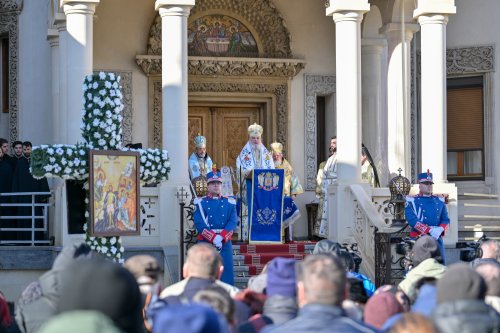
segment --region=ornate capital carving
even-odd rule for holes
[[[0,13],[13,12],[19,12],[22,10],[23,4],[23,0],[4,0],[0,1]]]
[[[305,66],[305,62],[300,60],[292,59],[283,59],[243,58],[219,58],[219,59],[200,57],[189,57],[188,64],[188,71],[190,75],[201,75],[242,76],[255,76],[278,77],[286,77],[291,78],[298,74]],[[161,57],[157,56],[137,56],[136,61],[146,75],[157,75],[161,74]]]
[[[495,58],[494,60],[495,53],[494,46],[474,46],[476,47],[471,47],[447,49],[446,54],[447,74],[451,75],[455,74],[476,73],[482,73],[494,71]]]

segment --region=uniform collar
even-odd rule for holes
[[[215,195],[211,193],[208,193],[207,196],[208,198],[215,199],[220,199],[222,196],[222,194]]]

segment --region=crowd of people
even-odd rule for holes
[[[150,255],[138,255],[128,258],[123,266],[102,258],[83,243],[64,248],[55,261],[51,269],[26,287],[16,305],[15,314],[10,314],[5,298],[0,296],[1,333],[116,332],[134,333],[161,332],[207,333],[230,332],[248,333],[261,332],[287,333],[300,332],[372,332],[441,333],[456,332],[491,333],[500,331],[500,282],[499,243],[492,240],[483,243],[483,257],[469,264],[461,263],[445,266],[437,242],[433,237],[426,235],[417,239],[408,257],[411,262],[406,278],[398,285],[385,285],[375,288],[367,277],[355,271],[351,254],[329,239],[317,243],[313,252],[302,261],[278,257],[271,260],[260,274],[251,278],[246,289],[241,290],[219,279],[224,269],[222,258],[215,247],[207,243],[199,243],[189,249],[183,269],[184,280],[163,288],[163,272],[159,261]]]
[[[42,192],[46,193],[50,192],[47,179],[35,179],[30,172],[30,164],[32,145],[31,141],[14,141],[11,146],[13,154],[9,154],[9,142],[5,139],[0,137],[0,193],[5,194],[0,197],[0,203],[7,204],[11,203],[26,204],[32,202],[32,195],[12,195],[13,193],[28,192]],[[0,216],[25,217],[29,217],[33,214],[31,207],[25,206],[14,207],[4,206],[0,206]],[[0,234],[0,240],[5,243],[15,243],[22,240],[29,240],[31,237],[29,232],[7,231],[2,231]],[[10,218],[12,219],[2,220],[2,227],[7,228],[30,228],[32,225],[32,220],[24,218]],[[36,203],[46,202],[49,196],[47,195],[38,195],[34,197]],[[43,220],[38,217],[35,221],[35,227],[40,229],[43,225]],[[36,216],[42,216],[42,207],[37,207],[35,211]],[[36,239],[41,239],[44,237],[42,232],[35,232]]]

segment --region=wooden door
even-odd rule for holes
[[[235,168],[237,158],[241,150],[248,140],[247,128],[255,122],[260,123],[261,107],[257,105],[241,106],[223,106],[219,107],[203,106],[193,106],[189,105],[189,143],[190,155],[194,150],[193,138],[199,133],[207,138],[207,152],[219,169],[226,165]]]

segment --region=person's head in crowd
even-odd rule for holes
[[[351,254],[347,251],[344,250],[339,252],[339,258],[344,267],[346,272],[351,272],[355,271],[355,264],[354,259]]]
[[[14,155],[14,156],[18,158],[22,157],[23,153],[23,145],[21,141],[15,141],[12,143],[12,147]]]
[[[12,325],[13,321],[11,316],[10,313],[9,306],[7,300],[3,294],[4,293],[0,292],[0,326],[6,328]]]
[[[486,296],[491,296],[500,297],[500,266],[492,263],[484,263],[475,267],[474,270],[482,276],[487,286]]]
[[[264,304],[267,298],[265,294],[257,292],[247,288],[235,295],[234,298],[236,301],[240,301],[248,306],[250,310],[250,316],[257,314],[261,314],[263,311]]]
[[[486,259],[491,259],[500,260],[500,249],[499,242],[495,240],[487,240],[481,244],[482,255],[481,258]]]
[[[428,319],[420,314],[411,312],[409,313],[404,313],[401,317],[389,331],[389,333],[438,333],[432,321]]]
[[[193,302],[199,303],[207,305],[212,308],[218,313],[224,316],[226,320],[229,325],[234,326],[235,324],[235,302],[227,291],[221,287],[216,285],[212,285],[196,293],[193,298]]]
[[[336,154],[337,146],[337,138],[336,136],[332,136],[330,140],[329,151],[329,156],[332,156],[335,152]]]
[[[206,279],[212,279],[214,280],[219,278],[223,268],[222,265],[222,259],[213,246],[207,243],[200,243],[192,246],[188,251],[186,261],[183,267],[183,274],[184,278],[194,277]]]
[[[229,328],[223,317],[219,316],[215,310],[206,305],[192,303],[194,304],[165,306],[155,313],[153,320],[153,333],[176,333],[180,332],[185,333],[229,333]]]
[[[122,330],[127,333],[136,333],[143,329],[142,307],[141,294],[137,283],[133,275],[126,269],[120,265],[101,258],[97,257],[92,259],[75,263],[67,269],[64,277],[59,305],[59,311],[62,313],[67,311],[82,310],[94,310],[99,311],[106,315]]]
[[[403,306],[405,312],[409,311],[410,309],[410,300],[406,294],[395,286],[387,284],[388,285],[383,285],[378,288],[375,292],[374,295],[381,292],[389,292],[393,294],[401,305]]]
[[[381,329],[386,321],[391,317],[396,314],[404,312],[404,309],[397,299],[395,295],[389,292],[379,292],[372,296],[367,302],[365,306],[364,315],[364,322],[378,329]]]
[[[3,138],[0,138],[0,150],[2,150],[2,154],[4,155],[8,155],[9,145],[7,140]]]
[[[303,306],[307,304],[321,304],[335,306],[341,306],[347,292],[346,287],[346,276],[344,268],[340,260],[332,255],[324,254],[308,255],[303,261],[298,263],[297,278],[297,298],[299,306]]]
[[[415,283],[415,288],[417,292],[416,298],[410,310],[421,314],[429,317],[436,306],[436,289],[437,279],[434,277],[424,277],[419,280]]]
[[[363,284],[363,281],[357,278],[353,277],[348,277],[347,282],[349,287],[349,291],[346,299],[343,301],[342,306],[348,317],[361,321],[363,320],[364,306],[368,299],[366,291]]]
[[[60,314],[53,317],[40,329],[39,333],[65,333],[69,332],[76,333],[88,333],[92,332],[97,333],[121,333],[122,331],[116,327],[112,321],[105,315],[99,311],[83,310],[79,310],[77,311],[71,311]]]
[[[439,262],[439,263],[443,263],[443,259],[436,240],[430,236],[424,235],[416,240],[410,255],[413,267],[417,266],[425,260],[432,258]]]
[[[125,261],[124,266],[127,269],[133,274],[138,284],[140,289],[143,294],[147,294],[153,291],[152,287],[160,281],[162,272],[163,272],[158,261],[153,256],[149,255],[136,255],[129,258]]]
[[[129,143],[125,145],[125,148],[134,149],[142,149],[142,143]]]
[[[331,254],[338,257],[339,256],[341,251],[340,244],[336,242],[327,239],[323,239],[316,243],[316,244],[313,250],[313,254]]]
[[[437,304],[462,300],[484,300],[487,289],[484,279],[467,264],[458,263],[449,266],[442,278],[437,283]]]
[[[32,143],[29,141],[24,141],[22,145],[23,150],[23,154],[26,158],[30,158],[30,157],[32,150]]]
[[[296,289],[297,284],[296,281],[296,260],[292,258],[275,257],[268,265],[267,274],[266,293],[268,297],[280,295],[279,296],[295,298],[297,294]]]

